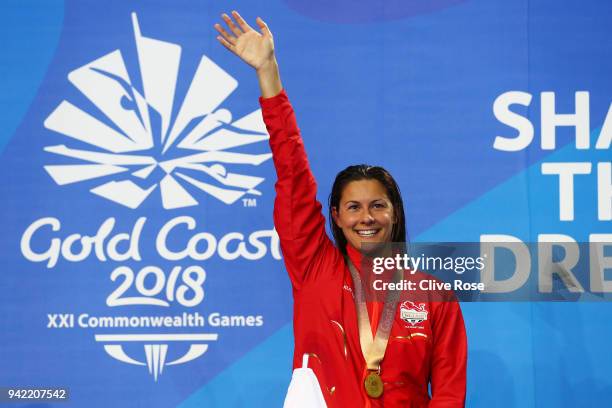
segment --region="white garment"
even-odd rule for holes
[[[312,369],[308,368],[308,354],[304,354],[303,359],[303,366],[294,370],[292,377],[284,403],[284,408],[327,408],[318,380]]]

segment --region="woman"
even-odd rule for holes
[[[274,221],[280,240],[286,267],[292,283],[294,299],[294,368],[302,366],[302,356],[309,355],[308,364],[315,373],[327,405],[333,407],[464,407],[466,374],[466,336],[460,308],[456,302],[383,302],[365,301],[358,273],[362,258],[361,248],[368,243],[405,241],[405,224],[403,206],[398,187],[388,172],[381,168],[362,165],[348,167],[337,176],[330,196],[329,209],[336,247],[325,233],[325,220],[316,197],[316,184],[310,169],[292,108],[281,83],[271,32],[260,17],[255,20],[261,32],[254,31],[235,10],[231,18],[225,13],[222,17],[228,29],[216,24],[219,42],[256,70],[261,90],[260,102],[265,123],[270,136],[270,144],[277,175]]]

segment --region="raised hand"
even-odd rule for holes
[[[260,33],[250,27],[236,11],[232,11],[232,15],[236,21],[236,24],[228,14],[223,14],[222,17],[230,31],[228,31],[219,24],[215,24],[214,27],[220,34],[217,38],[220,43],[247,63],[256,69],[262,96],[262,97],[269,98],[274,96],[281,92],[282,88],[278,66],[275,56],[273,38],[271,33],[266,24],[261,18],[257,17],[256,22],[260,30]]]
[[[232,10],[232,15],[236,21],[235,23],[229,15],[223,13],[222,17],[230,31],[225,29],[219,24],[215,24],[214,27],[220,34],[217,38],[220,43],[247,63],[257,70],[263,69],[274,61],[274,45],[272,35],[266,24],[260,17],[255,20],[261,32],[258,32],[248,25],[238,12]]]

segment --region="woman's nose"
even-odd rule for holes
[[[375,221],[374,218],[368,210],[367,210],[363,213],[361,222],[364,224],[371,224]]]

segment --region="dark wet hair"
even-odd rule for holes
[[[338,248],[342,253],[346,254],[346,249],[347,241],[341,228],[333,221],[332,210],[334,207],[340,212],[340,202],[342,193],[347,184],[353,181],[366,180],[376,180],[382,184],[392,204],[396,222],[392,227],[391,238],[392,242],[406,242],[406,232],[404,208],[400,190],[396,182],[387,170],[378,166],[372,166],[365,164],[356,165],[350,166],[338,173],[334,181],[328,201],[329,220],[334,239]]]

